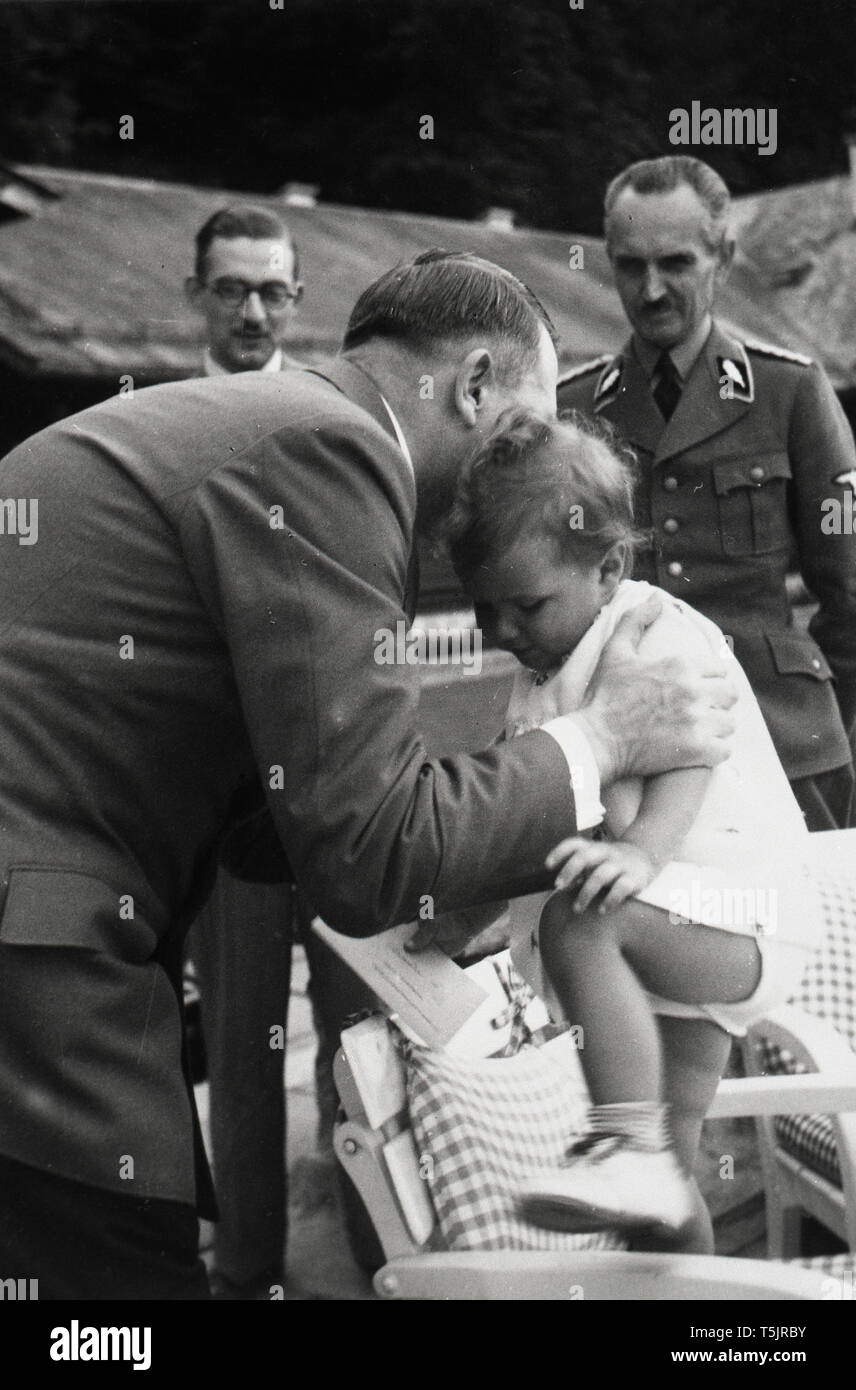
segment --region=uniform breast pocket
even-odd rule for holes
[[[723,553],[732,556],[745,556],[768,553],[789,548],[792,539],[787,504],[787,484],[792,475],[788,458],[785,453],[766,453],[725,459],[713,464],[712,473],[717,503],[720,537]]]

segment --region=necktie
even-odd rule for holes
[[[680,398],[681,392],[681,384],[679,374],[668,352],[664,350],[659,357],[656,368],[658,376],[658,381],[653,393],[657,405],[666,421],[670,419]]]

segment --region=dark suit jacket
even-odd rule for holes
[[[80,1181],[136,1194],[193,1201],[192,1113],[180,1067],[181,1027],[177,992],[183,931],[210,889],[220,839],[261,774],[270,811],[298,880],[327,921],[354,935],[416,917],[421,895],[433,894],[437,910],[550,886],[543,857],[575,825],[567,765],[555,741],[540,731],[477,755],[429,762],[417,728],[418,672],[375,662],[376,632],[400,622],[415,510],[415,488],[377,393],[365,374],[341,359],[326,373],[247,374],[157,387],[105,403],[36,435],[0,462],[0,497],[38,499],[38,542],[24,547],[9,533],[0,542],[0,1152]]]
[[[856,714],[856,536],[823,534],[821,501],[836,496],[850,509],[856,457],[852,432],[824,372],[808,359],[782,350],[733,339],[716,325],[688,378],[676,411],[666,425],[651,395],[650,382],[629,342],[616,358],[601,358],[563,377],[558,394],[559,409],[574,408],[609,421],[634,449],[639,465],[636,511],[640,527],[651,528],[652,545],[638,555],[634,573],[690,602],[733,638],[734,649],[753,686],[780,757],[791,779],[811,776],[849,763],[850,751],[845,731]],[[784,577],[796,564],[820,605],[807,635],[795,629]]]

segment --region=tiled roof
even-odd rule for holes
[[[560,332],[562,365],[572,365],[620,346],[628,330],[614,290],[602,241],[566,233],[497,229],[476,223],[323,204],[312,207],[285,207],[280,199],[182,185],[22,165],[12,172],[27,182],[27,204],[33,183],[49,191],[31,213],[0,221],[0,361],[26,374],[116,377],[126,372],[154,380],[189,375],[198,369],[201,327],[183,298],[182,282],[191,269],[193,236],[204,220],[221,205],[243,199],[281,210],[300,243],[305,291],[288,352],[312,361],[337,349],[349,311],[362,289],[384,270],[431,245],[478,252],[518,273],[545,302]],[[720,304],[722,317],[733,327],[791,348],[813,351],[815,346],[779,306],[776,294],[747,262],[738,266]],[[583,247],[584,269],[569,269],[569,249],[573,243]]]
[[[849,177],[841,176],[738,199],[735,204],[739,242],[752,275],[772,297],[773,304],[792,321],[801,324],[806,344],[817,344],[816,350],[837,386],[856,384],[856,225]]]

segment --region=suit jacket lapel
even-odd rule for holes
[[[384,430],[391,438],[397,449],[401,453],[391,419],[378,388],[362,370],[339,355],[321,369],[309,369],[315,374],[329,381],[355,404],[365,410]],[[402,605],[410,623],[414,619],[418,597],[420,564],[415,538],[412,534],[408,539],[410,550]],[[401,454],[408,476],[412,479],[411,467]]]
[[[329,381],[355,404],[365,410],[397,444],[393,425],[378,388],[361,369],[342,356],[333,359],[322,368],[311,368],[312,373]]]
[[[663,430],[655,451],[655,464],[684,452],[692,446],[728,428],[747,412],[751,403],[751,371],[743,346],[714,324],[708,339],[691,371],[676,409]],[[744,394],[749,398],[721,396],[720,362],[723,358],[738,365],[738,372],[745,377],[748,389]]]

